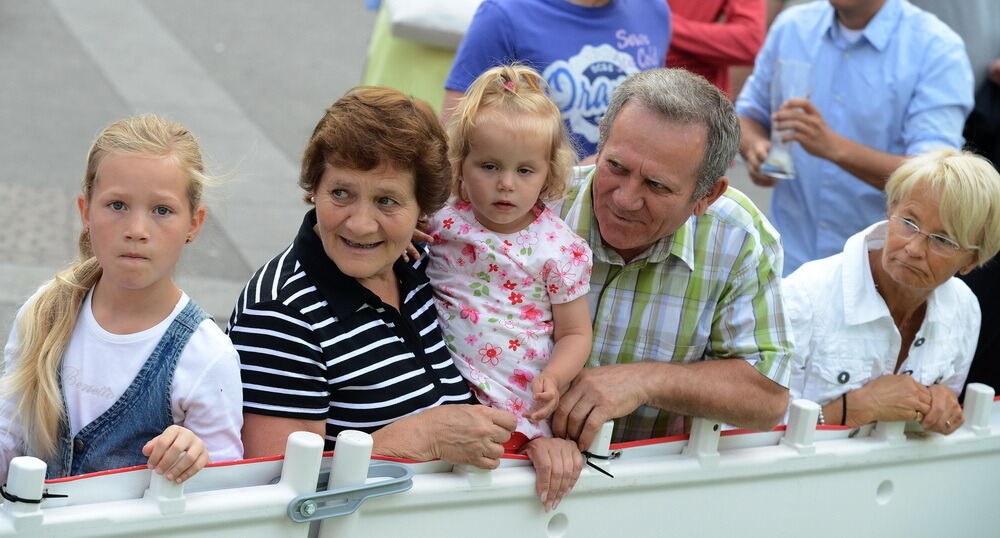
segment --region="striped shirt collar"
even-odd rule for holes
[[[587,237],[597,260],[605,263],[624,266],[626,264],[620,254],[604,242],[600,235],[598,222],[593,207],[593,181],[596,171],[596,165],[578,168],[578,174],[585,176],[582,181],[575,181],[567,195],[567,200],[573,200],[566,214],[566,221],[575,223],[575,232],[582,237]],[[632,262],[660,263],[666,260],[669,255],[673,255],[684,263],[690,271],[694,269],[694,244],[691,231],[695,217],[692,215],[683,225],[672,234],[660,239]],[[589,219],[578,217],[581,215],[590,215]],[[583,195],[578,195],[581,189]]]
[[[315,209],[311,209],[305,216],[293,244],[292,257],[300,263],[314,285],[327,302],[332,312],[340,319],[345,319],[366,307],[376,307],[385,304],[378,296],[362,285],[353,277],[344,274],[325,252],[321,240],[314,230],[317,219]],[[393,264],[393,270],[400,282],[402,303],[408,292],[428,282],[427,277],[400,258]]]

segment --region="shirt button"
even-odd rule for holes
[[[925,339],[924,337],[920,337],[919,339],[918,337],[914,343],[915,348],[916,347],[918,347],[924,344],[925,343]]]
[[[82,439],[75,439],[73,445],[74,452],[78,454],[82,452],[85,448],[86,445]]]
[[[844,384],[848,382],[850,378],[849,372],[843,371],[839,374],[838,373],[837,379],[839,383]]]

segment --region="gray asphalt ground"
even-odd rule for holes
[[[234,300],[253,270],[290,242],[306,209],[296,184],[299,157],[309,134],[325,108],[348,89],[360,82],[374,14],[364,10],[363,0],[212,0],[0,0],[0,334],[6,337],[18,306],[44,281],[73,260],[80,227],[75,201],[92,138],[108,123],[133,114],[155,112],[186,125],[198,136],[211,171],[222,179],[208,194],[209,217],[200,238],[187,248],[177,275],[179,284],[221,323],[228,319]],[[733,182],[766,209],[768,193],[749,184],[741,166],[731,172]]]

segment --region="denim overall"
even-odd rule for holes
[[[47,478],[52,479],[132,466],[145,465],[148,459],[141,451],[144,445],[173,424],[171,401],[171,386],[177,362],[192,334],[207,315],[192,299],[172,322],[132,382],[119,399],[107,410],[84,428],[74,437],[70,437],[68,419],[61,421],[57,442],[57,455],[54,461],[48,461]]]

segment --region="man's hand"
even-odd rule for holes
[[[817,157],[836,162],[836,155],[842,138],[828,126],[819,111],[808,99],[797,98],[786,101],[773,116],[772,128],[782,132],[782,140],[786,142],[791,141],[798,142],[805,151]]]
[[[527,444],[524,451],[530,458],[535,468],[536,474],[536,493],[547,511],[555,509],[561,500],[572,488],[575,484],[583,467],[583,458],[575,443],[564,439],[552,438],[536,438]]]
[[[420,250],[416,247],[415,243],[421,242],[430,244],[434,243],[434,238],[426,233],[418,227],[414,231],[411,241],[402,254],[403,260],[408,263],[412,260],[416,260],[420,258],[421,254]],[[418,226],[421,224],[418,221]]]
[[[920,423],[924,430],[937,432],[947,435],[959,428],[964,422],[964,417],[956,395],[953,390],[944,385],[934,384],[927,387],[931,397],[930,409]]]
[[[141,450],[142,454],[148,457],[147,467],[162,475],[168,480],[180,483],[186,480],[198,472],[210,461],[208,453],[203,441],[191,431],[178,425],[171,425],[161,434],[147,442]]]
[[[770,150],[771,144],[769,139],[761,139],[746,144],[747,149],[743,155],[748,167],[748,172],[750,177],[754,184],[763,187],[772,187],[781,181],[771,176],[760,173],[760,168],[764,161],[765,161]]]
[[[567,392],[563,395],[550,423],[554,436],[575,439],[580,450],[587,450],[601,427],[606,421],[627,415],[648,401],[648,396],[643,388],[644,377],[641,370],[646,363],[636,363],[586,368],[575,378]]]
[[[479,405],[465,405],[457,404],[439,406],[399,420],[373,433],[375,444],[374,450],[377,454],[410,459],[427,460],[438,458],[454,464],[469,464],[486,469],[496,468],[504,451],[502,444],[507,441],[516,427],[516,418],[512,413]]]
[[[764,187],[772,187],[780,180],[760,173],[760,168],[769,153],[771,145],[768,132],[764,126],[752,119],[741,116],[740,120],[742,135],[739,150],[747,165],[749,176],[756,185]]]

